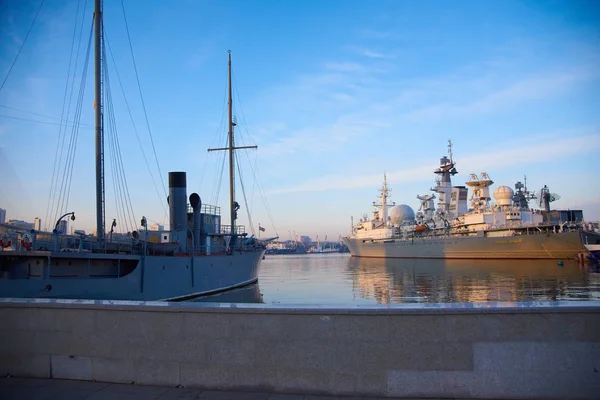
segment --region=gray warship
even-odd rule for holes
[[[96,158],[96,237],[88,237],[67,235],[56,229],[52,232],[27,231],[2,228],[0,232],[0,297],[129,300],[181,300],[229,290],[257,282],[259,266],[265,251],[265,244],[245,232],[245,227],[236,224],[239,205],[235,200],[234,171],[234,151],[239,148],[234,146],[234,124],[232,115],[231,54],[228,55],[229,116],[228,147],[208,150],[224,150],[229,152],[230,197],[229,202],[230,225],[222,225],[220,207],[203,204],[198,194],[192,193],[188,200],[186,172],[169,172],[169,231],[150,231],[145,216],[141,220],[141,228],[132,232],[129,238],[113,240],[112,229],[109,236],[105,232],[104,181],[103,139],[103,100],[101,51],[103,36],[101,0],[95,0],[94,25],[95,64]],[[75,212],[64,214],[56,223],[56,228],[64,218],[75,219]]]
[[[457,172],[452,155],[452,142],[448,141],[448,157],[441,158],[439,167],[434,171],[438,178],[432,194],[417,196],[422,204],[417,215],[409,205],[396,205],[387,201],[391,194],[385,176],[378,203],[373,203],[375,209],[371,218],[364,216],[356,225],[352,220],[352,234],[343,239],[353,256],[362,257],[397,258],[486,259],[592,259],[590,250],[600,242],[600,235],[586,228],[582,210],[550,210],[550,203],[558,197],[545,186],[537,194],[529,192],[523,183],[517,182],[515,190],[507,186],[499,186],[493,191],[494,205],[490,193],[490,186],[494,183],[486,172],[479,175],[471,174],[466,184],[472,191],[469,209],[467,202],[468,188],[464,186],[452,186],[452,178]],[[540,210],[530,207],[529,202],[539,199]],[[436,209],[434,201],[439,196]]]

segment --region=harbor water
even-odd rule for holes
[[[431,303],[519,301],[600,300],[600,267],[596,264],[580,264],[576,261],[540,260],[460,260],[355,258],[346,253],[283,255],[267,255],[261,264],[258,283],[238,290],[201,298],[194,301],[303,305],[348,306],[381,305],[399,303]]]

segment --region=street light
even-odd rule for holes
[[[71,220],[73,221],[75,220],[75,216],[74,212],[70,212],[63,215],[58,219],[53,230],[53,234],[55,235],[55,244],[54,242],[55,251],[57,251],[59,246],[59,238],[58,240],[59,233],[58,228],[60,223],[63,218],[69,215],[71,215]]]

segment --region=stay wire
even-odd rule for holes
[[[78,129],[75,125],[71,132],[71,134],[65,167],[63,174],[63,184],[61,185],[61,189],[58,208],[59,212],[65,213],[67,208],[70,195],[70,191],[72,180],[72,175],[78,138]],[[93,28],[90,33],[86,55],[84,63],[84,69],[82,74],[79,92],[75,112],[74,120],[79,121],[81,117],[83,101],[85,91],[87,70],[89,65]]]
[[[217,206],[220,194],[225,164],[226,159],[227,151],[222,151],[220,164],[215,165],[215,172],[214,176],[218,179],[213,181],[212,203]],[[223,101],[221,122],[213,138],[212,144],[217,139],[217,146],[219,146],[218,139],[221,138],[221,143],[225,143],[220,147],[226,148],[228,145],[228,135],[221,135],[219,134],[229,129],[225,127],[225,116],[227,113],[226,109],[227,99],[227,82],[226,80]],[[220,165],[220,170],[221,171],[217,172],[218,165]]]
[[[78,140],[79,129],[76,125],[72,129],[73,144],[71,152],[71,157],[68,175],[68,183],[67,190],[65,194],[66,195],[64,212],[67,212],[68,205],[70,197],[73,174],[73,171]],[[85,79],[86,78],[82,77],[82,82],[79,99],[76,110],[76,119],[80,120],[82,113],[84,93],[85,93]],[[84,72],[84,76],[87,75],[87,65]],[[86,59],[87,64],[88,59]]]
[[[156,180],[153,173],[144,150],[143,145],[136,126],[129,103],[127,99],[114,56],[108,37],[106,30],[105,30],[104,34],[106,45],[107,43],[108,51],[114,66],[117,78],[124,100],[133,128],[134,132],[142,153],[144,160],[152,181],[154,187],[165,215],[169,214],[168,213],[165,203],[165,201],[161,195],[157,185]]]
[[[226,114],[225,110],[226,98],[226,91],[225,89],[223,98],[222,107],[221,120],[214,134],[210,143],[208,144],[210,149],[215,141],[223,131],[225,115]],[[205,159],[204,167],[202,171],[200,183],[200,190],[203,190],[202,186],[204,181],[204,177],[206,176],[206,167],[208,162],[209,152],[207,151]],[[214,190],[214,183],[213,188]]]
[[[117,215],[119,222],[123,224],[127,230],[132,231],[131,227],[135,218],[129,195],[129,192],[123,166],[114,111],[114,107],[110,87],[110,81],[107,69],[105,67],[106,75],[106,80],[107,86],[106,97],[109,125],[108,129],[110,138],[111,152],[113,176],[115,191],[115,197],[117,208]]]
[[[28,122],[43,124],[57,126],[61,126],[72,127],[76,125],[71,121],[67,121],[64,123],[56,122],[42,121],[34,119],[12,116],[8,115],[0,114],[0,118],[6,118],[11,119]],[[77,124],[80,128],[89,129],[93,129],[92,125],[82,124]]]
[[[0,103],[0,107],[15,111],[21,112],[46,118],[60,121],[62,119],[59,117],[52,116],[45,114],[39,113],[17,108],[1,104]],[[32,122],[47,124],[54,125],[59,125],[59,122],[53,122],[43,121],[25,118],[6,115],[0,115],[0,117],[4,117],[9,118]],[[80,126],[82,127],[93,128],[93,125],[81,123]],[[73,121],[66,121],[67,124],[73,125]]]
[[[115,211],[117,216],[117,220],[121,223],[124,219],[121,212],[120,196],[118,194],[119,190],[117,185],[116,168],[116,163],[114,155],[114,145],[112,141],[112,130],[108,128],[107,133],[108,140],[108,145],[112,179],[113,190],[115,194],[114,196],[115,202]]]
[[[236,95],[239,100],[235,105],[239,103],[241,115],[242,119],[241,119],[244,130],[249,139],[252,144],[252,145],[256,145],[256,143],[253,139],[251,135],[249,133],[247,129],[248,124],[246,120],[241,100],[241,97],[237,89],[237,83],[236,81],[234,72],[232,70],[232,76],[234,83],[234,88]]]
[[[64,211],[61,205],[64,204],[65,175],[69,164],[70,154],[68,151],[63,167],[61,167],[62,163],[62,155],[64,151],[64,142],[66,138],[66,129],[63,133],[62,141],[59,158],[59,163],[57,167],[55,184],[58,188],[58,174],[60,169],[64,168],[60,191],[54,194],[52,209],[54,209],[54,203],[56,200],[56,205],[55,214],[53,220],[57,219],[59,214]],[[81,113],[80,109],[83,99],[82,87],[85,88],[85,79],[87,72],[93,29],[93,20],[92,22],[88,42],[88,46],[82,74],[78,99],[74,118],[74,122],[78,123]],[[68,103],[69,103],[67,115],[70,115],[70,106],[74,88],[75,76],[75,71],[74,69],[71,84],[71,92]],[[70,142],[69,140],[69,151],[71,151],[72,146],[73,135],[75,131],[76,124],[71,125],[72,131]],[[79,53],[79,46],[78,48],[78,55]]]
[[[276,232],[277,237],[278,236],[277,229],[275,225],[273,216],[270,209],[269,205],[263,190],[261,182],[256,172],[257,168],[256,169],[252,168],[252,163],[250,162],[250,158],[247,150],[246,153],[252,173],[253,171],[254,182],[257,184],[260,197],[262,198],[264,204],[269,218],[272,225]],[[256,145],[256,144],[246,128],[247,124],[241,101],[241,97],[237,89],[237,82],[235,78],[235,74],[232,70],[232,76],[234,83],[234,89],[237,97],[240,101],[234,104],[239,103],[243,126],[246,133],[252,145]]]
[[[277,236],[279,237],[277,228],[267,199],[261,182],[260,177],[257,173],[258,168],[253,168],[252,164],[249,158],[248,151],[245,152],[248,158],[250,168],[252,172],[255,184],[258,188],[259,195],[262,200],[270,222],[274,229]]]
[[[65,147],[64,142],[66,138],[66,132],[63,133],[61,148],[60,147],[59,163],[57,166],[57,173],[55,183],[58,189],[59,177],[59,170],[63,170],[62,178],[60,180],[60,189],[54,193],[53,202],[51,207],[54,211],[54,216],[51,220],[56,220],[62,211],[66,196],[64,195],[66,188],[67,174],[69,169],[73,140],[73,136],[75,132],[75,123],[71,130],[71,135],[67,152],[63,165],[62,161],[63,159],[62,155]],[[82,87],[85,87],[85,79],[87,72],[87,68],[91,46],[91,42],[93,30],[93,24],[92,24],[89,37],[86,58],[82,74],[79,92],[74,119],[77,123],[81,113],[77,111],[83,99]],[[72,91],[74,88],[74,80],[75,76],[73,76],[73,84]]]
[[[112,183],[114,194],[116,218],[120,223],[127,223],[122,211],[124,207],[122,203],[121,188],[117,173],[118,168],[116,158],[116,152],[114,138],[116,133],[113,127],[113,116],[114,118],[112,103],[112,99],[110,87],[110,81],[106,66],[106,58],[103,56],[103,62],[105,74],[106,96],[106,112],[108,123],[105,132],[106,136],[108,139],[108,151],[110,160],[112,180]]]
[[[250,227],[253,236],[255,235],[254,224],[253,226],[251,214],[249,208],[246,196],[245,187],[243,181],[242,170],[241,172],[240,164],[238,160],[237,153],[235,155],[235,159],[238,172],[239,179],[241,188],[242,188],[242,193],[244,198],[244,202],[247,214]]]
[[[84,18],[82,18],[80,33],[80,39],[78,43],[76,62],[73,68],[73,79],[71,79],[71,69],[73,58],[73,52],[75,45],[75,39],[77,35],[77,31],[79,16],[79,12],[81,1],[79,0],[76,7],[75,20],[69,58],[67,78],[65,83],[65,87],[63,97],[63,103],[61,112],[59,134],[57,140],[56,149],[54,158],[52,178],[51,181],[50,190],[45,219],[47,229],[48,227],[48,218],[49,210],[53,209],[54,205],[50,206],[51,202],[54,204],[53,192],[55,196],[57,175],[62,163],[62,153],[59,149],[64,143],[64,137],[66,134],[66,130],[69,126],[68,122],[68,111],[67,113],[66,122],[64,117],[67,100],[67,94],[69,91],[69,81],[71,81],[71,95],[69,98],[69,105],[72,97],[75,73],[77,67],[77,63],[83,30],[83,24]],[[58,155],[59,151],[61,155],[59,159]]]
[[[118,186],[120,188],[121,206],[123,207],[122,211],[122,215],[126,223],[126,227],[131,231],[135,229],[135,214],[132,203],[124,166],[122,156],[114,111],[114,107],[112,99],[112,92],[110,88],[110,81],[108,73],[108,59],[106,56],[106,46],[104,46],[102,50],[104,55],[106,80],[107,82],[107,92],[106,90],[107,99],[110,105],[110,121],[113,132],[114,149],[117,172]],[[115,71],[118,71],[116,65],[115,63]]]
[[[5,85],[18,59],[25,45],[35,23],[37,19],[45,0],[41,0],[41,1],[34,18],[20,47],[16,56],[7,73],[7,74],[0,87],[0,93]]]
[[[121,203],[123,208],[122,213],[125,220],[128,220],[128,226],[135,227],[135,216],[125,173],[117,130],[116,121],[114,113],[114,108],[112,100],[112,95],[110,89],[110,82],[108,74],[108,62],[106,58],[106,49],[103,48],[105,64],[105,71],[107,86],[107,90],[106,92],[107,98],[110,103],[110,122],[112,125],[115,154],[115,158],[117,167],[117,176],[122,200]]]
[[[128,40],[130,50],[133,62],[136,79],[139,91],[146,122],[150,138],[155,159],[160,176],[162,177],[162,174],[156,152],[151,130],[143,96],[136,63],[135,60],[133,49],[126,16],[123,0],[121,0],[121,5],[122,7],[125,24]],[[159,181],[161,181],[165,197],[167,196],[166,188],[164,182],[164,178]]]

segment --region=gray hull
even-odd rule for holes
[[[383,241],[364,239],[343,238],[353,256],[362,257],[393,258],[429,258],[452,259],[566,259],[577,258],[579,254],[586,253],[586,249],[583,245],[580,232],[565,232],[567,233],[523,235],[504,237],[451,237],[403,239],[390,239]]]
[[[36,298],[97,299],[126,300],[178,300],[240,287],[257,281],[259,265],[264,253],[258,250],[206,256],[147,256],[97,254],[83,253],[45,252],[0,252],[0,297]]]

